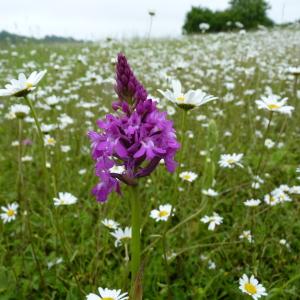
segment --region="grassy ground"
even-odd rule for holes
[[[270,206],[263,201],[266,194],[283,184],[298,186],[296,169],[300,164],[300,145],[299,108],[289,117],[275,112],[266,135],[269,112],[258,109],[254,101],[271,92],[289,98],[288,105],[297,105],[297,91],[294,87],[294,77],[286,72],[289,66],[300,66],[300,31],[293,28],[268,32],[208,35],[172,40],[141,40],[77,44],[2,44],[0,50],[0,86],[4,87],[9,77],[17,77],[17,73],[48,69],[47,75],[31,96],[42,124],[61,124],[59,118],[66,113],[74,122],[62,129],[56,129],[51,134],[56,140],[55,146],[47,146],[47,160],[52,166],[43,171],[42,154],[34,124],[24,121],[21,140],[30,139],[33,145],[23,145],[21,156],[32,156],[32,161],[22,162],[24,178],[22,197],[18,197],[18,155],[20,148],[11,144],[19,138],[19,120],[6,117],[10,106],[23,101],[15,98],[2,98],[0,103],[0,203],[4,206],[15,201],[20,205],[15,221],[0,225],[0,299],[84,299],[88,293],[97,291],[97,287],[119,288],[129,292],[128,265],[125,259],[125,246],[115,247],[110,231],[101,222],[105,217],[120,222],[122,228],[130,225],[130,188],[123,186],[123,196],[111,195],[107,203],[98,204],[90,192],[98,180],[94,175],[94,163],[90,156],[90,144],[86,132],[97,127],[95,121],[111,110],[111,102],[116,99],[111,81],[114,77],[114,66],[111,60],[121,51],[125,53],[137,76],[154,98],[161,98],[160,107],[169,112],[183,146],[177,157],[181,165],[174,175],[169,174],[162,165],[147,179],[140,180],[137,195],[142,203],[143,217],[142,239],[144,270],[144,299],[251,299],[239,290],[238,280],[244,274],[254,274],[267,289],[267,299],[300,299],[299,251],[300,247],[299,194],[290,194],[292,201]],[[162,98],[157,89],[165,90],[170,87],[170,78],[180,79],[185,90],[200,88],[220,98],[187,114]],[[157,222],[149,217],[150,211],[165,203],[173,204],[176,210],[169,223]],[[221,168],[218,164],[221,154],[243,153],[242,167],[230,169]],[[57,192],[68,192],[79,198],[75,205],[54,207],[53,200]],[[224,220],[213,232],[199,219],[216,211]],[[54,95],[60,98],[60,105],[50,111],[45,104],[45,98]],[[199,176],[191,183],[181,180],[178,174],[183,171],[193,171]],[[263,200],[258,207],[246,207],[243,202],[251,198]],[[238,238],[244,230],[251,230],[254,243]],[[216,197],[204,196],[201,190],[211,187],[220,194]],[[264,145],[265,137],[276,143],[270,150]],[[263,180],[257,188],[252,188],[257,174]],[[69,145],[72,149],[67,153],[61,151],[61,145]],[[163,258],[164,250],[169,258],[166,266]],[[63,262],[48,266],[61,257]]]

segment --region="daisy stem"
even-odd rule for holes
[[[126,243],[124,244],[125,256],[124,258],[125,262],[124,273],[123,277],[124,275],[123,284],[123,288],[126,290],[128,287],[128,276],[130,271],[129,267],[130,269],[129,263],[130,257],[129,259],[128,244]]]
[[[208,243],[205,244],[201,243],[196,244],[186,248],[181,249],[181,250],[176,253],[177,256],[183,254],[185,252],[186,252],[200,248],[211,247],[221,246],[230,245],[240,244],[244,242],[242,241],[235,241],[229,242],[223,241],[225,242]]]
[[[263,146],[264,144],[264,143],[269,132],[271,123],[272,121],[273,115],[273,111],[270,111],[270,113],[267,127],[263,137]],[[261,153],[258,164],[256,170],[255,174],[258,175],[259,173],[259,169],[260,171],[261,164],[263,160],[266,149],[265,145],[263,149],[261,152]]]
[[[171,234],[175,231],[180,227],[197,217],[205,208],[207,203],[207,201],[203,201],[201,207],[196,212],[191,215],[190,215],[185,219],[173,227],[168,230],[168,223],[171,218],[169,218],[165,225],[165,230],[166,234]],[[146,253],[152,249],[163,236],[161,235],[160,235],[149,245],[143,250],[142,254]],[[170,215],[172,215],[172,210],[171,213]]]
[[[22,156],[22,151],[23,147],[22,142],[22,128],[23,126],[22,119],[18,119],[18,139],[19,143],[18,150],[18,165],[17,184],[17,192],[19,205],[20,205],[23,211],[27,210],[26,209],[23,199],[23,175]],[[22,228],[21,232],[20,232],[23,244],[25,244],[26,232],[26,224],[24,221],[25,227],[20,227]],[[24,262],[24,255],[23,257],[23,264]],[[22,215],[26,218],[25,214]],[[24,233],[25,230],[25,235]]]
[[[152,30],[153,16],[150,15],[150,22],[148,35],[148,39],[150,39],[151,31]]]
[[[187,111],[185,110],[182,111],[181,126],[181,140],[180,138],[181,150],[179,160],[179,164],[183,161],[184,153],[184,145],[185,137],[184,130],[186,121],[186,117]]]
[[[162,239],[163,255],[165,267],[165,271],[167,284],[168,290],[168,299],[172,299],[172,293],[170,283],[170,275],[168,262],[167,255],[167,245],[166,232],[164,232],[163,235]]]
[[[137,288],[138,288],[140,284],[138,281],[140,276],[139,276],[141,256],[141,236],[140,232],[141,220],[141,207],[140,202],[137,196],[136,190],[135,186],[131,188],[135,190],[133,191],[131,198],[131,209],[132,227],[131,250],[131,292],[134,300],[139,300]]]
[[[34,259],[37,267],[41,282],[41,284],[44,290],[47,290],[47,286],[45,282],[45,279],[43,274],[41,265],[39,260],[37,256],[34,244],[34,239],[32,234],[32,230],[30,221],[30,217],[29,210],[30,212],[29,202],[27,198],[25,198],[26,212],[25,216],[26,220],[27,230],[28,231],[29,243],[31,247],[33,256]]]
[[[124,246],[125,250],[125,257],[126,267],[127,265],[129,260],[128,245],[126,242]]]
[[[41,145],[43,157],[43,166],[46,170],[46,154],[45,147],[44,143],[43,136],[41,129],[40,123],[37,116],[36,112],[32,103],[30,99],[26,96],[24,97],[27,104],[29,106],[33,116],[35,123],[36,126],[38,131],[38,135]],[[45,172],[46,174],[46,171]]]
[[[71,260],[70,257],[68,243],[67,239],[64,234],[65,229],[64,226],[64,219],[60,217],[57,209],[54,205],[54,217],[56,233],[56,241],[57,243],[59,239],[63,249],[63,253],[64,259],[69,267],[74,278],[79,292],[80,292],[82,296],[85,294],[82,288],[81,287],[79,280],[77,277],[76,273],[73,269],[74,265]],[[52,178],[53,192],[55,197],[59,196],[58,195],[56,184],[56,180],[55,173],[53,173]],[[61,225],[59,221],[61,219],[62,219],[62,223]],[[52,212],[50,209],[50,213],[52,214]]]
[[[18,119],[18,139],[19,143],[18,156],[18,176],[17,180],[18,196],[18,200],[20,204],[24,204],[21,202],[23,202],[22,197],[23,199],[23,177],[22,158],[22,134],[23,126],[22,119]]]
[[[297,93],[298,77],[298,75],[294,76],[294,84],[293,91],[295,99],[295,111],[297,108],[297,103],[298,105],[297,96],[298,96]]]
[[[18,139],[19,143],[18,158],[18,200],[21,205],[24,205],[24,213],[25,217],[26,227],[27,234],[32,251],[32,254],[37,267],[41,282],[42,287],[46,290],[47,288],[40,263],[38,258],[37,257],[35,247],[33,241],[32,231],[30,221],[30,209],[28,200],[23,194],[24,177],[23,177],[22,154],[23,147],[22,146],[22,139],[23,123],[21,118],[19,118],[18,121]]]

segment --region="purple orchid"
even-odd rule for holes
[[[98,120],[97,124],[101,131],[100,133],[92,131],[88,133],[92,143],[92,157],[96,162],[95,169],[100,181],[94,188],[92,192],[96,197],[97,201],[104,202],[110,193],[114,191],[120,193],[120,182],[124,182],[128,185],[137,185],[137,178],[148,176],[157,166],[160,160],[164,160],[166,167],[169,172],[174,172],[176,165],[174,158],[179,146],[173,126],[173,122],[167,119],[167,113],[158,111],[155,102],[148,98],[147,92],[141,83],[137,80],[128,63],[126,58],[123,54],[119,54],[116,69],[116,83],[115,90],[118,96],[118,101],[112,104],[113,109],[117,112],[115,115],[108,114],[104,120]],[[121,172],[114,172],[119,166],[123,167]]]

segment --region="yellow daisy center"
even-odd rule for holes
[[[168,216],[169,213],[166,211],[160,211],[159,213],[159,217],[163,217]]]
[[[254,285],[250,283],[246,283],[244,286],[245,290],[250,294],[253,295],[257,293],[257,289]]]
[[[178,102],[184,102],[185,101],[185,97],[182,95],[176,98],[177,103]]]
[[[47,142],[50,144],[54,144],[55,143],[55,139],[53,138],[48,138]]]
[[[191,179],[191,175],[187,174],[183,176],[183,179],[187,180]]]
[[[104,300],[115,300],[113,298],[109,297],[105,297],[100,299]]]
[[[230,164],[236,163],[235,162],[235,160],[231,159],[229,159],[226,161]]]
[[[11,217],[15,215],[15,211],[11,209],[10,208],[7,212],[7,214],[10,218]]]
[[[26,82],[26,88],[29,89],[33,87],[33,84],[29,82]]]
[[[272,110],[280,108],[280,106],[276,104],[270,104],[269,103],[268,108]]]

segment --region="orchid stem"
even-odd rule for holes
[[[140,267],[141,255],[141,235],[140,231],[141,221],[141,207],[140,202],[137,196],[137,193],[132,193],[131,202],[131,207],[132,227],[131,250],[131,292],[134,300],[140,299],[134,295],[137,295],[136,287],[139,286],[138,280]]]

